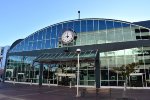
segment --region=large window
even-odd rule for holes
[[[149,68],[148,66],[150,65],[149,61],[150,57],[146,55],[145,54],[148,49],[149,51],[149,47],[143,47],[139,48],[134,48],[122,50],[107,52],[100,53],[101,67],[101,85],[104,86],[110,85],[111,86],[123,86],[125,79],[122,75],[122,74],[118,72],[118,73],[112,68],[117,67],[126,66],[127,64],[138,63],[140,64],[135,68],[135,73],[143,73],[143,81],[146,82],[142,85],[150,84],[145,80],[149,80],[150,78],[148,74],[149,74]],[[132,83],[133,82],[129,80],[131,77],[132,76],[128,77],[128,85],[131,85]],[[142,84],[142,80],[139,80],[136,82]]]

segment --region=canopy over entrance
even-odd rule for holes
[[[64,53],[44,53],[38,56],[34,61],[35,62],[44,63],[59,62],[73,61],[77,61],[77,53],[75,52],[66,52]],[[95,60],[97,52],[96,50],[91,50],[89,51],[82,51],[80,54],[80,60],[85,61],[91,60]]]
[[[142,76],[144,74],[142,73],[131,73],[130,76]]]
[[[59,72],[52,72],[54,73],[53,75],[58,77],[56,78],[61,80],[56,80],[58,84],[62,82],[67,82],[69,77],[75,81],[76,73],[76,69],[74,71],[73,68],[76,68],[76,63],[78,59],[78,54],[75,52],[66,52],[54,53],[50,52],[52,53],[43,53],[38,56],[33,62],[33,67],[35,62],[39,63],[39,85],[42,85],[43,79],[43,72],[44,68],[43,68],[45,64],[55,65],[56,66],[52,68],[58,68],[63,69],[62,72],[58,73]],[[88,71],[90,69],[90,73],[88,75],[84,75],[83,70],[82,71],[82,76],[85,76],[81,78],[83,79],[81,80],[86,80],[86,81],[90,79],[89,84],[94,84],[96,81],[96,88],[100,88],[100,68],[99,57],[99,53],[98,49],[96,50],[92,50],[84,51],[80,52],[79,59],[81,62],[81,66],[85,66],[86,70]],[[92,62],[93,64],[91,68],[91,69],[88,67],[89,62]],[[64,70],[64,68],[68,68],[69,66],[71,69],[72,70]],[[65,81],[63,81],[64,78]],[[86,82],[85,84],[87,84]],[[62,81],[61,79],[62,78]]]

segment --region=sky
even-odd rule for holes
[[[10,45],[18,39],[22,39],[28,36],[36,31],[53,24],[69,20],[77,19],[78,17],[78,11],[80,10],[81,14],[81,18],[104,18],[121,20],[131,22],[150,20],[150,8],[149,3],[150,5],[150,0],[0,0],[0,46],[3,46]]]

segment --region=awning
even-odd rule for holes
[[[130,76],[142,76],[144,74],[142,73],[131,73]]]
[[[19,75],[23,75],[25,73],[18,73]]]
[[[76,77],[76,75],[75,74],[67,73],[55,73],[56,76],[68,76],[74,78],[72,77]]]
[[[38,56],[34,61],[35,62],[60,62],[63,61],[61,62],[66,61],[77,61],[77,53],[75,52],[67,52],[63,53],[44,53]],[[79,56],[80,58],[80,60],[95,60],[95,59],[97,52],[96,50],[91,50],[89,51],[82,51]]]

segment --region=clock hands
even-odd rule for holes
[[[69,35],[68,37],[68,33],[67,31],[67,36],[66,36],[68,39]]]

